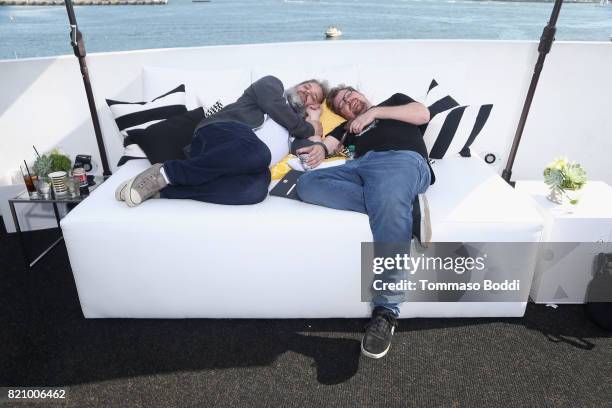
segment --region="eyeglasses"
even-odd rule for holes
[[[348,87],[344,89],[347,90],[341,99],[342,100],[338,103],[337,110],[338,111],[342,111],[346,105],[347,104],[349,103],[348,99],[352,94],[352,93],[356,91],[353,87]]]

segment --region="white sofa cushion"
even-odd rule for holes
[[[312,79],[327,80],[331,88],[342,83],[349,85],[357,86],[360,84],[359,69],[356,65],[351,65],[327,66],[323,60],[320,65],[302,66],[282,66],[260,67],[255,67],[252,72],[252,80],[255,81],[267,75],[271,75],[275,76],[281,80],[286,89],[305,80]]]
[[[160,91],[178,84],[186,84],[187,109],[192,110],[199,106],[210,107],[220,100],[225,106],[235,101],[251,83],[250,69],[226,69],[222,70],[192,69],[182,69],[153,66],[144,66],[142,75],[143,85],[143,91],[145,99],[157,95]]]
[[[433,241],[444,242],[531,242],[538,241],[542,228],[542,218],[530,202],[519,197],[515,191],[479,157],[475,156],[468,158],[454,156],[433,161],[432,167],[436,175],[436,182],[428,189],[427,193],[432,219]]]

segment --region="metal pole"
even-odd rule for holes
[[[506,166],[502,173],[502,176],[509,184],[514,185],[510,180],[512,175],[512,169],[514,162],[524,129],[538,82],[546,57],[550,50],[555,39],[556,25],[562,4],[564,0],[556,0],[548,24],[544,27],[538,48],[539,56],[534,68],[534,71],[524,104]]]
[[[82,35],[78,28],[74,11],[72,0],[65,0],[66,8],[70,24],[70,33],[71,43],[75,55],[78,59],[82,76],[90,112],[96,137],[99,152],[102,164],[104,178],[109,177],[112,173],[109,166],[105,147],[97,112],[94,99],[85,57],[86,52]]]

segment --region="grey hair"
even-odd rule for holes
[[[302,85],[309,83],[314,83],[318,85],[322,89],[323,93],[323,100],[325,100],[330,90],[329,84],[327,80],[310,79],[301,82],[296,85],[296,87]]]

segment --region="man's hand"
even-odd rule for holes
[[[319,105],[312,105],[306,108],[307,120],[316,121],[320,121],[320,117],[322,112],[321,106]]]
[[[307,165],[311,168],[315,168],[324,160],[325,156],[325,152],[324,148],[320,145],[313,145],[298,149],[296,152],[298,155],[303,154],[308,154]]]
[[[318,136],[322,136],[323,130],[322,125],[320,121],[321,110],[320,105],[311,105],[306,109],[307,114],[305,120],[313,126],[315,135]]]
[[[318,135],[316,135],[309,137],[307,140],[314,142],[321,142],[323,141],[322,137]]]
[[[377,108],[373,107],[357,117],[352,120],[348,125],[348,130],[354,134],[358,134],[376,119]]]

